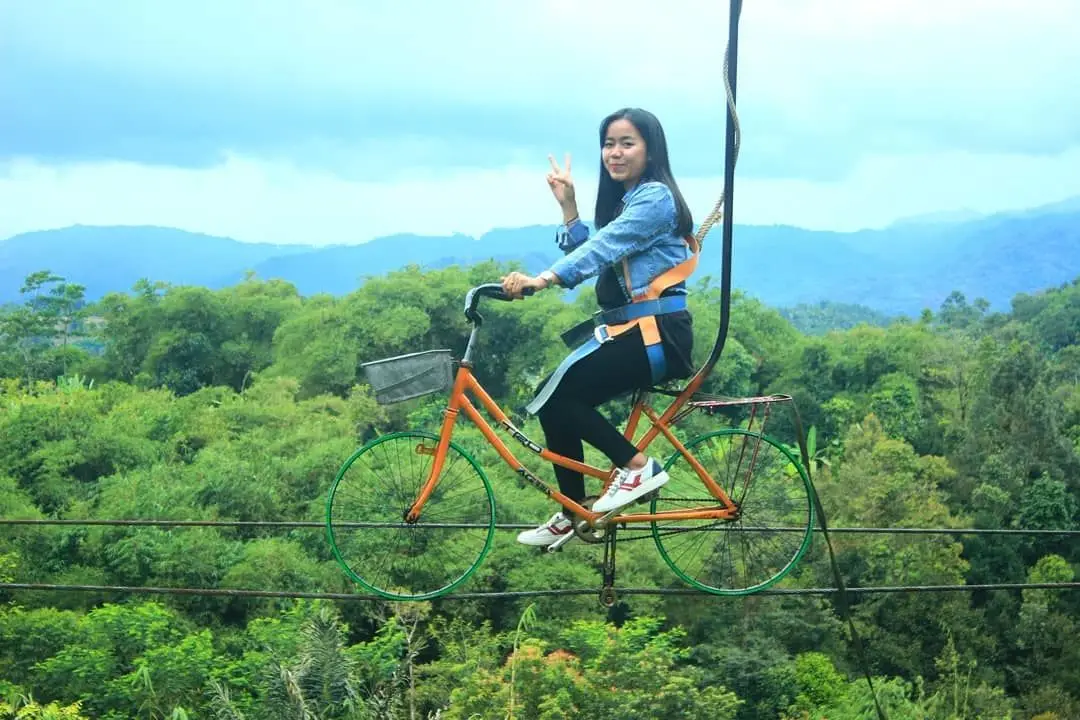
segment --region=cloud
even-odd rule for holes
[[[231,153],[327,171],[351,180],[374,180],[420,169],[499,168],[567,149],[579,157],[594,154],[596,125],[605,113],[627,104],[649,107],[664,121],[673,151],[687,172],[707,173],[719,167],[724,121],[722,66],[727,20],[726,3],[667,0],[662,14],[644,0],[535,0],[525,3],[473,0],[442,4],[420,0],[310,0],[119,0],[106,4],[41,1],[0,6],[5,39],[0,54],[0,158],[34,157],[51,162],[120,160],[208,169]],[[1066,79],[1080,62],[1080,16],[1073,0],[904,0],[755,0],[744,3],[739,59],[739,108],[745,136],[740,171],[753,178],[840,180],[867,155],[938,152],[1057,154],[1080,142],[1080,86]]]
[[[548,153],[572,152],[582,198],[590,196],[597,170],[597,126],[604,114],[628,104],[651,108],[664,122],[676,174],[699,220],[720,194],[724,131],[723,52],[727,34],[727,3],[666,0],[659,14],[653,0],[462,0],[453,4],[415,0],[114,0],[108,3],[0,2],[0,236],[75,223],[168,225],[255,241],[357,242],[390,232],[469,232],[556,220],[543,178]],[[1073,0],[746,0],[741,21],[738,92],[742,139],[735,201],[737,221],[841,229],[884,225],[899,216],[965,207],[985,211],[1039,204],[1080,193],[1080,85],[1071,80],[1080,59],[1080,15]]]
[[[440,176],[418,173],[390,182],[351,181],[333,174],[240,156],[229,156],[223,163],[204,169],[153,167],[126,162],[88,163],[55,168],[28,159],[0,166],[0,238],[24,231],[75,224],[156,224],[233,237],[245,241],[326,244],[363,242],[376,236],[402,232],[479,235],[492,228],[556,223],[560,217],[543,179],[546,160],[499,169],[468,169]],[[1067,152],[1050,157],[953,153],[899,156],[874,156],[861,160],[850,177],[836,183],[740,178],[735,183],[735,220],[742,224],[789,224],[822,229],[849,230],[887,224],[899,216],[962,208],[984,212],[1027,207],[1080,194],[1080,145]],[[678,180],[697,221],[703,220],[723,190],[721,177],[684,174]],[[579,206],[588,218],[595,196],[595,172],[586,169],[577,173]]]
[[[291,93],[291,99],[262,97],[178,86],[161,87],[148,80],[129,78],[92,82],[82,90],[58,79],[55,73],[21,74],[0,104],[24,109],[0,121],[0,157],[30,156],[53,162],[123,160],[201,169],[218,163],[229,153],[240,153],[334,171],[352,179],[382,179],[406,167],[499,167],[512,163],[526,151],[543,156],[552,144],[592,150],[581,129],[592,139],[595,118],[580,116],[574,133],[559,130],[559,123],[543,124],[545,118],[511,108],[471,106],[465,103],[435,105],[418,98],[372,97],[338,100],[317,98],[307,101]]]

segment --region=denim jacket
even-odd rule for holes
[[[589,228],[579,220],[572,221],[558,236],[557,243],[566,254],[550,267],[565,288],[573,288],[585,280],[597,275],[608,266],[627,259],[631,288],[625,288],[626,281],[623,272],[617,272],[620,284],[634,297],[646,291],[650,282],[664,272],[690,257],[691,252],[683,238],[675,233],[677,217],[673,195],[667,186],[657,181],[648,181],[637,185],[623,196],[623,212],[589,238]]]

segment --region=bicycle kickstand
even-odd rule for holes
[[[610,608],[614,606],[617,600],[616,592],[614,587],[615,573],[616,525],[608,528],[603,540],[604,544],[604,552],[602,570],[602,587],[599,594],[599,603],[606,608]]]

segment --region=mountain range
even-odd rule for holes
[[[952,291],[961,291],[968,299],[985,298],[994,309],[1005,310],[1015,293],[1033,293],[1080,277],[1080,197],[1024,211],[978,216],[965,212],[906,219],[885,228],[845,232],[818,231],[789,226],[735,225],[732,284],[775,308],[829,302],[861,305],[889,315],[916,315],[925,308],[936,309]],[[89,301],[112,291],[128,292],[138,279],[220,288],[240,281],[249,270],[262,278],[282,278],[295,284],[301,294],[352,292],[369,276],[378,276],[411,263],[433,268],[488,260],[519,261],[533,273],[548,267],[559,256],[554,241],[555,225],[495,229],[477,238],[460,234],[444,236],[391,235],[359,244],[327,246],[250,243],[171,228],[147,226],[76,226],[18,234],[0,242],[0,303],[17,301],[24,277],[44,268],[85,287]],[[720,280],[721,230],[716,226],[706,238],[697,274]]]

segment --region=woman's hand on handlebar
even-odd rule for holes
[[[547,287],[547,282],[544,278],[538,277],[532,277],[522,273],[514,271],[505,276],[500,279],[504,293],[511,297],[516,299],[523,298],[523,292],[529,289],[535,292],[543,289]]]

